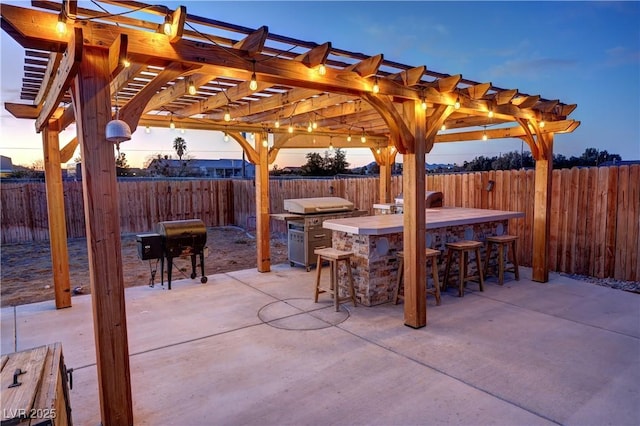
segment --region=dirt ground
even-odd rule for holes
[[[1,307],[12,306],[54,299],[53,283],[49,241],[27,243],[5,244],[0,247],[0,291]],[[207,237],[208,254],[205,258],[205,275],[209,275],[256,267],[256,243],[254,235],[236,227],[208,228]],[[122,251],[124,282],[126,287],[150,284],[152,270],[156,270],[155,285],[160,285],[160,266],[158,261],[140,260],[137,253],[136,235],[122,235]],[[90,293],[86,239],[68,239],[68,246],[71,289],[82,294]],[[287,263],[287,240],[274,238],[271,241],[271,264]],[[174,259],[172,282],[190,277],[191,271],[190,259]],[[200,266],[196,280],[200,280]]]

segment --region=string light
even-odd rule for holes
[[[324,64],[320,64],[318,68],[318,73],[321,77],[322,76],[326,75],[326,66]]]
[[[228,142],[229,141],[229,137],[227,132],[225,132],[224,135],[224,142]]]
[[[263,139],[262,144],[263,147],[266,148],[268,147],[268,141],[267,139]]]
[[[454,107],[455,109],[459,109],[461,105],[460,102],[460,100],[459,95],[456,99],[455,104],[454,102]]]
[[[230,112],[228,108],[225,109],[224,117],[224,121],[227,122],[231,121],[231,116]]]
[[[56,26],[56,30],[59,34],[60,35],[64,35],[66,32],[67,28],[66,24],[65,19],[61,14],[58,18],[58,20]]]
[[[423,98],[421,104],[422,109],[425,110],[427,109],[427,104],[426,99]]]
[[[318,125],[316,121],[314,120],[312,123],[312,127],[314,130],[317,129]]]
[[[487,141],[488,137],[486,133],[486,125],[483,132],[482,139],[483,141]]]
[[[446,124],[443,123],[441,127],[441,129],[442,131],[446,130]]]
[[[175,124],[173,120],[173,113],[171,113],[171,116],[169,125],[170,129],[175,129]]]
[[[128,59],[124,59],[123,62],[123,66],[126,68],[130,67],[131,63]]]
[[[165,35],[170,36],[172,32],[172,20],[170,15],[166,15],[165,20],[163,26],[163,31]]]
[[[543,120],[542,119],[539,123],[539,127],[542,128],[546,127],[545,126],[545,121]]]
[[[493,108],[490,104],[488,112],[488,116],[489,118],[493,118],[494,114]]]
[[[150,127],[148,126],[145,127],[145,132],[146,134],[150,134],[151,130],[150,132]]]
[[[294,130],[291,118],[290,117],[290,121],[288,129],[288,133],[293,133]]]
[[[310,134],[313,130],[313,126],[311,121],[310,121],[307,128],[307,130]]]
[[[361,143],[366,143],[366,138],[364,128],[362,130]]]
[[[333,151],[334,148],[331,141],[330,140],[329,149],[328,147],[329,151]]]
[[[181,134],[185,134],[185,129],[183,128],[181,128],[180,131]]]
[[[275,120],[274,126],[275,128],[279,128],[280,127],[280,123],[279,118]]]
[[[194,83],[190,80],[188,84],[188,93],[191,95],[196,95],[197,91],[197,90]]]
[[[378,154],[382,153],[381,152],[381,151],[380,147],[377,147],[376,152]]]

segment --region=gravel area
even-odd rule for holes
[[[640,282],[636,281],[629,281],[617,280],[613,278],[599,278],[575,274],[571,274],[561,273],[561,275],[574,279],[584,281],[598,285],[612,288],[630,292],[640,294]]]

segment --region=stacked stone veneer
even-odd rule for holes
[[[332,240],[332,246],[339,250],[346,250],[355,252],[351,262],[355,290],[358,302],[367,306],[377,305],[391,301],[397,281],[399,261],[396,253],[403,250],[403,233],[397,233],[382,235],[357,235],[340,231],[333,231]],[[427,230],[426,235],[426,247],[437,249],[442,253],[438,260],[440,280],[444,279],[446,256],[446,250],[445,243],[463,240],[473,240],[485,242],[487,236],[508,234],[508,220],[503,220],[467,225],[452,226]],[[457,277],[458,271],[457,261],[454,263],[449,274]],[[341,280],[346,280],[346,270],[342,263],[339,272]],[[497,250],[493,250],[490,263],[495,264],[497,256]],[[485,245],[481,250],[481,262],[485,261]],[[475,268],[475,262],[470,262],[474,265],[469,272],[473,272]]]

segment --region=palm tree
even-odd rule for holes
[[[176,152],[179,158],[180,161],[185,152],[187,147],[186,142],[183,138],[179,137],[176,137],[173,142],[173,148]]]

